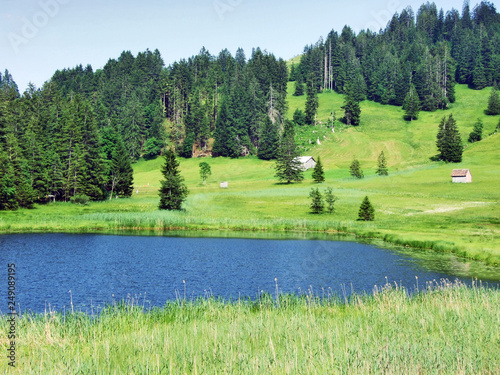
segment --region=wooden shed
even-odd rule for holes
[[[316,166],[316,162],[312,156],[304,156],[300,157],[295,158],[301,163],[303,171],[308,169],[313,168]]]
[[[470,183],[472,182],[472,178],[471,173],[469,169],[454,169],[451,176],[452,178],[452,182],[455,183]]]

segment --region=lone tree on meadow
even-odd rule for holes
[[[354,159],[350,166],[350,172],[351,176],[352,176],[359,179],[363,178],[364,176],[363,172],[360,167],[360,162],[356,159]]]
[[[313,171],[312,176],[313,180],[317,183],[321,183],[325,181],[324,172],[320,157],[318,155],[318,159]]]
[[[469,135],[468,142],[471,143],[477,142],[482,140],[483,124],[481,120],[479,119],[478,119],[474,126],[474,127],[472,131]]]
[[[452,162],[456,163],[461,162],[462,158],[463,148],[460,134],[457,129],[456,122],[450,113],[449,118],[443,117],[440,123],[436,142],[439,153],[439,159],[448,162]]]
[[[312,188],[309,197],[312,199],[310,208],[312,213],[315,214],[320,214],[323,212],[324,208],[323,198],[321,192],[320,194],[319,188]]]
[[[301,163],[298,159],[299,153],[295,140],[295,135],[292,121],[285,120],[284,129],[281,139],[275,166],[276,172],[275,176],[279,178],[279,180],[288,184],[292,182],[299,182],[303,180],[303,171]]]
[[[209,175],[211,175],[211,169],[210,165],[206,162],[201,162],[200,164],[199,162],[200,171],[200,175],[203,180],[203,185],[206,185],[206,181]]]
[[[378,163],[377,174],[381,176],[387,176],[388,174],[387,164],[385,156],[383,151],[382,150],[378,157]]]
[[[180,210],[183,202],[186,198],[188,194],[188,189],[184,183],[184,179],[180,174],[179,168],[179,163],[176,159],[174,152],[170,149],[166,151],[164,158],[165,162],[161,170],[164,180],[160,181],[161,185],[159,192],[160,198],[159,209],[174,210]]]
[[[500,114],[500,99],[498,90],[497,86],[494,86],[491,91],[488,102],[488,106],[485,112],[488,115],[496,115]]]
[[[333,193],[333,191],[331,187],[329,187],[326,189],[325,196],[326,210],[327,210],[329,214],[333,214],[335,212],[335,208],[334,205],[337,199],[337,198]]]
[[[374,219],[374,209],[372,205],[367,196],[365,196],[364,200],[363,200],[358,213],[358,220],[363,221],[373,221]]]

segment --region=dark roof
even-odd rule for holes
[[[452,172],[451,178],[452,177],[464,177],[468,174],[466,173],[470,173],[470,170],[468,169],[454,169]]]

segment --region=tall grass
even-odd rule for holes
[[[0,370],[15,374],[41,374],[94,373],[118,374],[221,373],[257,374],[268,373],[382,373],[386,374],[433,373],[472,373],[495,374],[500,372],[500,308],[500,291],[476,284],[471,287],[442,281],[421,286],[421,293],[410,296],[404,288],[393,284],[375,288],[371,295],[355,295],[346,299],[335,296],[264,294],[253,300],[222,301],[211,298],[188,301],[182,298],[169,303],[162,308],[147,309],[138,301],[109,306],[98,315],[49,313],[35,316],[24,315],[18,322],[18,337],[17,368],[7,370],[6,360],[0,361]],[[0,324],[5,332],[7,328],[6,317],[1,317]],[[6,350],[6,339],[1,340],[0,348]]]

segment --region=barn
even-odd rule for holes
[[[303,171],[308,169],[313,168],[316,166],[316,162],[312,156],[303,156],[301,157],[297,157],[296,160],[297,160],[301,163]]]
[[[452,182],[455,183],[471,183],[472,181],[472,177],[469,169],[454,169],[451,176],[452,178]]]

